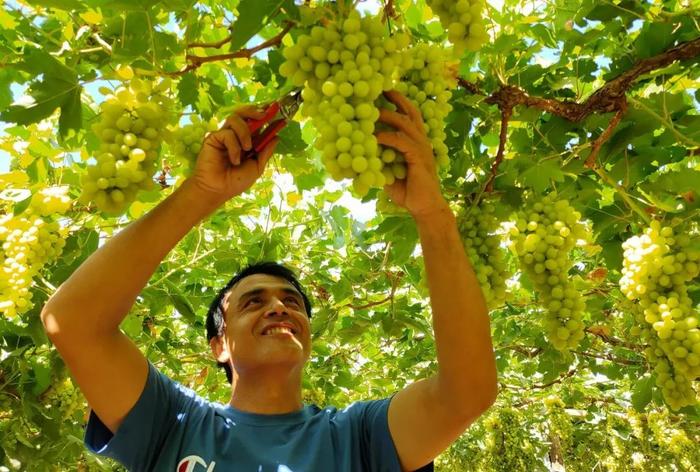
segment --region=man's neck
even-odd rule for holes
[[[301,372],[268,371],[263,372],[259,371],[242,373],[234,372],[230,405],[239,410],[251,413],[266,414],[281,414],[295,412],[303,408],[301,393]]]

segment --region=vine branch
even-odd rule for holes
[[[600,330],[591,327],[587,327],[583,330],[586,332],[594,335],[598,337],[603,341],[614,346],[620,346],[635,351],[640,351],[644,346],[628,342],[615,337],[607,335]]]
[[[283,38],[291,29],[294,25],[294,22],[287,21],[282,31],[275,36],[254,47],[248,48],[243,48],[237,51],[229,53],[209,56],[201,56],[186,54],[187,66],[179,71],[167,74],[173,76],[181,76],[192,70],[199,68],[202,64],[238,58],[250,58],[254,54],[264,49],[279,46]]]
[[[605,360],[618,364],[625,365],[641,365],[644,363],[639,361],[628,359],[621,358],[613,356],[609,354],[603,355],[589,352],[585,351],[571,351],[579,355],[586,357]]]
[[[489,178],[485,187],[485,191],[489,193],[493,192],[493,186],[497,170],[503,160],[507,136],[508,123],[513,111],[512,105],[510,108],[501,108],[502,119],[501,120],[501,126],[499,138],[499,146],[496,157],[492,165]]]
[[[674,62],[694,58],[700,55],[700,37],[694,40],[682,43],[655,56],[641,60],[629,70],[604,84],[582,103],[532,96],[519,87],[503,84],[484,101],[489,104],[497,105],[502,112],[501,133],[515,106],[520,105],[537,108],[573,122],[580,122],[593,113],[615,113],[608,126],[593,144],[591,152],[586,161],[586,167],[593,168],[597,167],[596,159],[600,148],[611,135],[620,122],[627,109],[627,100],[626,93],[637,79],[648,72],[668,66]],[[458,84],[473,94],[484,95],[479,86],[462,78],[458,78]],[[498,168],[500,155],[502,161],[503,146],[499,144],[499,151],[492,167],[488,184],[491,188]]]

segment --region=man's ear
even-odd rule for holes
[[[216,336],[210,340],[210,346],[213,354],[218,363],[228,363],[229,361],[230,355],[226,345],[225,339],[225,335],[220,336]]]

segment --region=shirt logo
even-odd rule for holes
[[[186,457],[181,460],[177,467],[177,472],[213,472],[215,467],[215,462],[213,461],[209,465],[200,457],[195,455],[191,455]],[[199,465],[203,467],[195,467]]]

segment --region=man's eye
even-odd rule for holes
[[[294,297],[290,297],[292,296],[288,297],[287,296],[286,301],[289,302],[293,303],[298,306],[299,306],[299,304],[298,300]]]
[[[261,299],[260,297],[252,297],[254,298],[250,298],[245,304],[244,307],[246,307],[252,304],[253,303],[258,303],[262,300]]]

